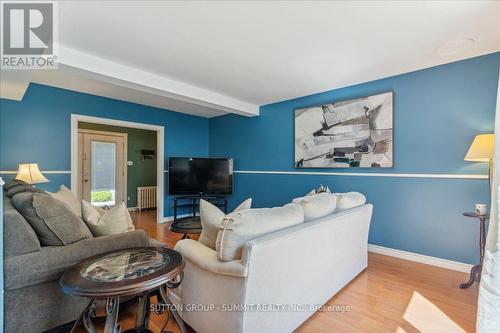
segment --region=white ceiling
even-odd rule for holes
[[[60,3],[60,36],[62,68],[58,73],[38,74],[35,81],[67,88],[205,116],[233,113],[256,115],[260,105],[386,77],[493,52],[500,51],[500,2],[489,1],[267,1],[65,1]],[[474,38],[475,44],[467,50],[456,55],[440,56],[433,51],[445,42],[460,38]],[[181,102],[173,107],[169,106],[177,97]],[[100,86],[95,81],[106,82]]]

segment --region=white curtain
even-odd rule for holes
[[[497,95],[497,101],[495,121],[495,141],[494,164],[491,205],[490,220],[483,264],[483,268],[479,290],[478,317],[477,324],[477,333],[500,333],[500,231],[499,224],[500,218],[499,214],[500,200],[500,72],[499,74],[499,83]]]

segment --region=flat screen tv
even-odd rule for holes
[[[233,174],[233,160],[230,158],[205,158],[183,157],[169,157],[169,171],[168,175],[169,183],[169,194],[174,195],[228,195],[232,194]]]

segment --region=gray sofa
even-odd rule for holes
[[[125,233],[82,240],[66,246],[41,246],[37,236],[31,226],[12,204],[11,200],[3,192],[4,250],[4,279],[5,333],[32,332],[42,332],[75,320],[81,313],[90,300],[84,298],[67,296],[59,290],[59,279],[64,272],[82,260],[98,254],[113,250],[131,247],[148,246],[159,246],[163,244],[149,238],[145,232],[140,230]]]

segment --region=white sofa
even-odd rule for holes
[[[367,267],[367,254],[368,234],[372,211],[372,204],[365,205],[329,215],[315,220],[274,232],[250,241],[244,247],[242,259],[225,262],[218,261],[215,251],[194,240],[187,239],[179,241],[175,247],[183,256],[185,261],[184,278],[180,288],[171,291],[170,298],[178,307],[183,320],[199,333],[235,333],[239,332],[258,333],[276,333],[293,331],[316,311],[308,305],[322,305]],[[235,306],[247,305],[247,311],[228,311]],[[278,308],[279,304],[289,305],[288,311]]]

